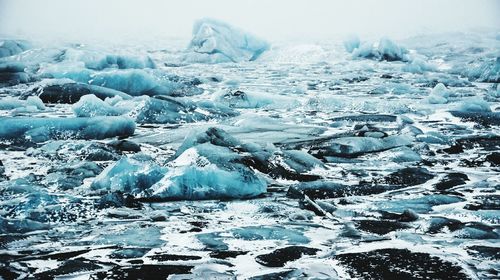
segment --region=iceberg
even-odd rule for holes
[[[79,101],[72,106],[73,111],[77,117],[84,117],[107,116],[118,116],[127,112],[122,109],[113,106],[91,94],[92,95],[86,95],[81,97]]]
[[[248,198],[260,195],[266,191],[268,184],[250,169],[241,163],[242,157],[227,148],[205,143],[186,150],[180,156],[170,163],[171,167],[166,175],[157,183],[151,187],[149,195],[155,198],[163,200],[173,200],[184,199],[191,200],[210,199],[233,198]]]
[[[432,90],[430,94],[427,99],[427,101],[431,104],[446,104],[448,101],[448,97],[450,96],[450,92],[443,83],[438,83]]]
[[[496,57],[495,61],[489,60],[491,61],[485,61],[480,64],[476,67],[471,68],[473,69],[467,68],[464,74],[471,80],[475,80],[479,82],[500,83],[500,57]]]
[[[372,44],[365,42],[358,44],[358,47],[352,49],[351,53],[353,57],[366,58],[371,59],[391,61],[409,61],[408,53],[407,49],[398,45],[390,39],[386,38],[381,38],[377,44]]]
[[[134,194],[137,194],[147,189],[157,182],[164,176],[167,171],[167,169],[158,165],[152,161],[142,161],[138,159],[124,157],[106,168],[102,173],[98,175],[92,183],[91,188],[95,190],[118,191]]]
[[[256,59],[265,51],[269,49],[270,45],[265,41],[237,28],[218,20],[206,18],[196,21],[193,27],[193,36],[184,59],[187,62],[212,63],[231,62],[252,61]]]
[[[24,117],[0,118],[0,139],[21,140],[30,140],[36,142],[42,142],[51,139],[64,139],[68,138],[87,139],[103,139],[118,136],[123,137],[133,135],[135,128],[135,124],[133,120],[127,117],[118,116],[120,117],[105,117],[83,118],[40,118]]]
[[[4,97],[6,98],[0,100],[0,110],[9,110],[21,108],[25,108],[30,107],[34,109],[34,111],[39,110],[45,110],[45,106],[42,100],[36,96],[31,96],[24,100],[17,99],[13,97]]]
[[[360,46],[361,43],[360,38],[354,35],[350,35],[343,43],[345,48],[347,52],[351,53]]]
[[[0,42],[0,58],[16,55],[17,54],[25,51],[29,49],[30,48],[30,44],[28,42],[20,40],[4,40]]]

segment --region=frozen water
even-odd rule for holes
[[[185,56],[183,61],[190,62],[211,63],[230,62],[251,61],[256,59],[271,46],[262,39],[255,37],[255,36],[221,21],[213,19],[206,18],[196,21],[193,27],[193,35]]]
[[[188,199],[192,200],[201,199],[228,198],[246,198],[258,196],[266,191],[266,182],[247,167],[237,161],[241,161],[241,157],[230,150],[226,148],[213,145],[208,144],[201,144],[186,150],[176,159],[170,165],[171,167],[168,173],[157,183],[151,189],[152,195],[161,199]]]
[[[30,48],[30,44],[29,43],[25,41],[13,40],[2,40],[0,43],[0,58],[14,55],[22,52],[25,51]]]
[[[124,157],[112,165],[108,166],[101,174],[95,178],[91,185],[92,189],[111,191],[118,191],[137,194],[145,190],[150,187],[161,179],[167,171],[167,169],[163,168],[151,161],[143,161],[130,158]]]
[[[450,278],[493,279],[499,274],[497,265],[499,209],[500,123],[497,32],[424,35],[397,40],[362,41],[353,36],[344,41],[301,38],[300,42],[265,42],[239,29],[211,20],[197,22],[191,43],[178,39],[139,46],[45,42],[0,59],[0,246],[4,257],[0,259],[0,278],[149,278],[257,278],[375,278],[382,274],[397,279],[396,270],[435,279],[444,270]]]
[[[135,123],[130,118],[122,117],[106,117],[84,118],[38,118],[21,117],[17,118],[0,118],[0,125],[3,127],[0,131],[0,139],[22,139],[31,140],[37,142],[42,142],[50,139],[65,138],[96,139],[102,139],[117,136],[127,136],[132,135],[135,129]]]

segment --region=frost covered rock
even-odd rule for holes
[[[169,172],[157,183],[150,188],[150,193],[153,197],[165,200],[180,199],[196,200],[201,199],[240,198],[246,198],[258,196],[266,191],[267,183],[253,172],[250,168],[240,163],[242,157],[227,148],[221,147],[206,143],[188,149],[170,164]]]
[[[188,52],[184,58],[185,61],[190,62],[212,63],[229,62],[252,61],[256,59],[265,51],[269,48],[269,44],[263,40],[252,35],[246,32],[220,21],[206,18],[196,21],[193,27],[193,37],[187,49]]]
[[[147,189],[157,182],[164,176],[167,171],[168,170],[151,161],[145,161],[138,159],[124,157],[106,168],[91,184],[91,188],[95,190],[118,191],[134,194],[137,194]]]
[[[29,49],[30,47],[29,43],[25,41],[8,40],[4,40],[0,42],[0,58],[14,55],[20,53]]]
[[[84,118],[44,118],[16,117],[14,118],[0,118],[0,125],[2,128],[0,131],[0,139],[16,139],[20,140],[25,139],[37,142],[42,142],[51,139],[77,138],[80,139],[103,139],[116,136],[129,136],[133,134],[135,129],[135,124],[133,120],[127,117],[106,117]]]

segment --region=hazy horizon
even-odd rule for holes
[[[398,38],[427,33],[466,31],[481,28],[498,30],[500,23],[500,1],[490,0],[459,1],[445,0],[434,1],[426,0],[411,2],[394,0],[372,1],[332,1],[324,0],[302,1],[279,0],[275,1],[251,0],[236,1],[224,0],[203,1],[189,0],[172,3],[154,0],[147,1],[113,0],[68,1],[60,0],[45,1],[21,0],[0,0],[0,34],[4,36],[14,36],[29,39],[104,40],[118,41],[129,40],[152,40],[171,37],[190,38],[193,21],[200,18],[209,17],[225,21],[269,40],[296,39],[316,39],[355,34],[362,36],[390,36]]]

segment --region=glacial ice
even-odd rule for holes
[[[19,99],[12,97],[7,97],[1,100],[0,101],[0,110],[1,110],[24,109],[25,110],[32,109],[32,111],[43,110],[45,110],[45,106],[42,100],[36,96],[31,96],[24,100]]]
[[[109,105],[108,103],[98,98],[95,95],[91,94],[89,95],[85,95],[81,97],[79,101],[72,106],[73,111],[77,117],[84,117],[107,116],[118,116],[126,113],[126,110]]]
[[[472,97],[474,98],[469,98],[459,103],[459,104],[456,110],[462,112],[491,112],[491,109],[489,103],[483,99],[478,97]]]
[[[108,54],[102,51],[94,50],[72,49],[65,49],[64,55],[60,58],[66,61],[75,61],[84,62],[86,68],[94,70],[102,70],[108,68],[128,69],[132,69],[155,68],[155,64],[149,56],[140,56],[128,54]]]
[[[480,82],[499,83],[500,81],[500,57],[496,57],[496,60],[488,60],[481,63],[475,67],[469,67],[465,70],[463,74],[471,80],[475,80]]]
[[[102,139],[117,136],[129,136],[133,134],[135,129],[135,124],[133,120],[127,117],[106,117],[84,118],[41,118],[18,117],[14,118],[0,118],[0,125],[2,128],[0,131],[0,139],[27,139],[36,142],[42,142],[51,139],[63,139],[67,138],[90,139]]]
[[[30,48],[30,44],[28,42],[19,40],[4,40],[0,42],[0,58],[11,56],[20,53],[29,49]]]
[[[291,108],[299,106],[300,104],[295,98],[288,96],[262,92],[245,92],[238,90],[230,90],[226,91],[222,90],[214,94],[215,100],[222,103],[227,105],[232,108]]]
[[[76,62],[66,61],[55,64],[42,64],[37,74],[44,78],[54,78],[58,79],[67,78],[76,82],[113,89],[133,96],[148,95],[189,95],[200,94],[203,90],[195,86],[193,81],[188,80],[184,81],[173,75],[168,75],[155,69],[105,69],[101,71],[96,71],[85,68],[84,62]]]
[[[220,21],[213,19],[206,18],[196,21],[193,27],[193,36],[184,59],[187,62],[212,63],[230,62],[251,61],[256,59],[271,46],[265,41],[237,28]]]
[[[243,158],[227,148],[205,143],[186,150],[176,159],[169,164],[170,167],[168,173],[159,182],[152,186],[151,193],[153,197],[165,200],[180,199],[196,200],[201,199],[240,198],[246,198],[258,196],[266,191],[267,183],[249,168],[239,162]]]
[[[448,101],[447,97],[451,96],[449,91],[444,84],[440,83],[438,83],[432,90],[430,94],[427,99],[427,101],[431,104],[446,104]]]
[[[106,168],[102,173],[98,175],[92,183],[91,188],[95,190],[118,191],[134,194],[137,194],[149,188],[161,179],[168,170],[151,161],[143,161],[139,159],[124,157]]]
[[[347,52],[351,53],[356,49],[360,47],[361,42],[358,36],[354,35],[349,36],[345,41],[344,39],[344,48],[345,48]]]
[[[366,58],[371,59],[391,61],[409,61],[408,50],[405,48],[398,45],[390,39],[386,38],[381,38],[377,44],[372,44],[367,42],[363,42],[351,51],[353,57]]]

